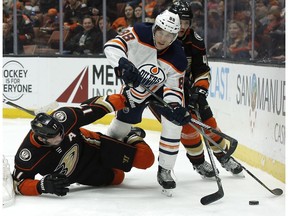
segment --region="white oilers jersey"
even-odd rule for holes
[[[183,90],[184,72],[187,66],[187,59],[179,41],[175,41],[166,49],[161,52],[157,52],[153,41],[152,24],[148,23],[142,23],[140,24],[136,24],[133,28],[129,28],[120,35],[106,43],[104,47],[104,51],[109,61],[113,68],[118,67],[118,62],[121,57],[125,57],[135,65],[142,77],[141,84],[144,85],[154,92],[163,86],[163,95],[164,99],[167,103],[172,102],[177,102],[182,104],[183,100]],[[136,103],[142,103],[144,100],[151,95],[140,86],[136,88],[130,88],[131,95]]]

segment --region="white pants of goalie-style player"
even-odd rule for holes
[[[14,203],[15,197],[15,193],[13,185],[13,181],[12,176],[10,170],[10,166],[8,161],[3,154],[3,180],[2,197],[3,207],[11,206],[10,205]]]

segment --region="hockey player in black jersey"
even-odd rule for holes
[[[191,107],[192,114],[194,108],[199,107],[199,111],[202,121],[206,124],[214,128],[218,128],[217,124],[206,98],[208,94],[208,90],[211,78],[210,73],[210,68],[206,56],[206,48],[203,39],[190,27],[193,16],[191,8],[187,2],[178,1],[173,3],[169,10],[172,12],[177,13],[180,17],[181,27],[177,37],[182,43],[188,62],[188,66],[186,70],[185,77],[184,87],[186,107]],[[191,126],[188,124],[183,126],[182,130],[181,141],[187,152],[186,154],[188,158],[197,172],[204,177],[214,177],[215,174],[211,165],[204,159],[204,149],[200,134]],[[238,174],[242,171],[242,167],[231,158],[225,161],[221,160],[223,153],[215,146],[211,145],[212,148],[216,157],[224,168],[234,174]],[[219,136],[207,131],[206,132],[216,143],[220,145],[222,149],[226,149],[227,145],[224,139]],[[159,113],[156,106],[151,103],[149,106],[155,116],[159,119]],[[195,118],[197,117],[193,114],[191,115]]]
[[[131,132],[126,136],[124,142],[120,141],[99,133],[90,131],[82,127],[91,123],[101,118],[108,113],[123,109],[127,104],[126,98],[120,94],[115,94],[105,97],[96,97],[89,99],[81,104],[81,107],[62,107],[55,111],[50,115],[43,113],[39,113],[31,122],[31,129],[24,139],[15,156],[15,168],[12,176],[13,176],[16,194],[35,196],[45,193],[61,196],[66,195],[69,190],[69,185],[73,183],[77,183],[85,185],[95,186],[116,185],[121,184],[125,176],[124,172],[129,172],[133,166],[140,169],[146,169],[152,166],[154,160],[154,156],[152,151],[142,138],[135,133]],[[39,173],[43,178],[36,177]]]

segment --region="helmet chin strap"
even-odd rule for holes
[[[177,39],[178,35],[178,33],[177,33],[174,38],[170,43],[169,46]]]

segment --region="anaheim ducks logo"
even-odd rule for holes
[[[60,169],[60,173],[67,175],[65,176],[70,176],[73,172],[78,162],[79,158],[79,148],[78,144],[74,144],[66,153],[62,158],[59,163],[55,170],[55,171],[59,171]]]
[[[157,85],[164,81],[166,78],[166,76],[164,72],[161,68],[156,66],[152,64],[144,64],[146,65],[142,65],[139,69],[140,74],[142,78],[141,83],[147,87],[154,85]]]

